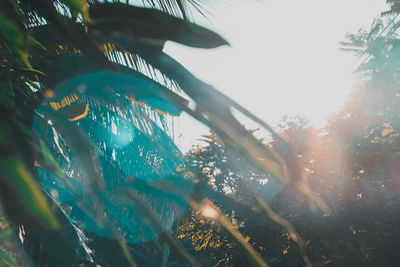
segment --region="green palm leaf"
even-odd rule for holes
[[[133,36],[137,38],[149,38],[163,41],[168,40],[174,41],[189,46],[203,48],[214,48],[219,46],[229,44],[224,39],[217,34],[207,29],[192,23],[174,17],[157,10],[149,9],[114,3],[115,4],[108,4],[94,5],[89,8],[90,15],[93,20],[93,29],[98,31],[100,30],[104,33],[109,34],[114,37],[124,35]]]

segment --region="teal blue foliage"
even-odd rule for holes
[[[63,82],[57,86],[56,94],[63,96],[68,94],[73,88],[77,88],[89,95],[95,95],[97,100],[109,105],[115,104],[113,96],[116,92],[121,95],[128,96],[139,102],[144,102],[152,108],[167,112],[168,113],[174,115],[180,115],[180,110],[170,101],[168,101],[167,96],[163,95],[159,85],[149,79],[145,79],[142,77],[132,75],[132,70],[130,74],[99,70],[83,74]]]
[[[52,131],[47,131],[46,142],[52,152],[58,155],[60,164],[69,178],[71,186],[39,167],[39,175],[44,189],[68,210],[70,218],[74,220],[82,226],[85,231],[104,237],[111,237],[110,226],[118,229],[128,243],[139,243],[154,239],[156,235],[134,208],[128,205],[119,193],[119,188],[130,188],[136,190],[142,201],[157,213],[161,222],[169,229],[183,211],[186,205],[180,198],[162,190],[147,186],[147,182],[154,181],[161,179],[179,183],[185,182],[184,178],[176,173],[176,169],[183,165],[183,158],[181,153],[169,136],[165,133],[166,125],[163,116],[152,112],[147,108],[131,102],[123,96],[116,92],[130,86],[136,86],[145,92],[141,96],[150,95],[145,91],[154,90],[154,84],[141,80],[136,77],[104,71],[100,71],[79,76],[61,83],[55,90],[55,96],[47,101],[43,102],[43,107],[52,101],[59,101],[63,96],[74,93],[80,97],[74,104],[88,104],[89,110],[87,115],[76,122],[88,136],[94,153],[98,157],[104,178],[106,188],[104,192],[94,192],[103,202],[106,221],[109,225],[100,225],[91,213],[91,209],[96,203],[91,194],[85,167],[80,165],[73,150],[66,145],[59,133]],[[159,97],[155,102],[160,108],[172,110],[173,106],[169,106]],[[186,182],[187,187],[185,191],[190,193],[191,185]],[[38,107],[38,112],[45,112],[45,108]],[[146,120],[137,120],[138,117],[146,117]],[[60,153],[59,148],[63,150],[64,156]],[[105,90],[112,87],[115,91]],[[118,106],[110,104],[118,102]],[[55,139],[58,139],[58,149]],[[33,126],[38,129],[38,124]]]

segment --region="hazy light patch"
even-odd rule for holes
[[[211,24],[204,21],[200,23],[218,32],[228,40],[232,46],[209,50],[193,49],[169,42],[164,50],[183,64],[198,77],[211,84],[243,105],[270,124],[275,125],[283,115],[306,115],[316,126],[323,126],[325,117],[340,108],[353,86],[353,71],[355,67],[356,58],[339,50],[338,42],[344,40],[344,34],[348,31],[355,31],[361,27],[369,27],[374,17],[386,8],[384,1],[353,0],[349,1],[342,0],[332,1],[323,0],[285,1],[272,0],[260,2],[256,1],[218,1],[211,19]],[[193,123],[186,118],[182,118],[181,127],[183,138],[189,138],[192,145],[194,139],[208,130],[201,132],[200,127],[192,127]],[[185,145],[181,148],[186,151],[189,147]]]
[[[130,129],[122,128],[119,133],[116,137],[116,143],[121,146],[125,146],[129,144],[133,141],[133,136],[132,131],[128,130]]]
[[[218,218],[219,214],[219,213],[214,207],[209,204],[205,204],[205,205],[201,207],[201,214],[204,218],[214,220]]]

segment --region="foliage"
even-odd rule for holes
[[[357,98],[351,98],[340,113],[332,116],[326,126],[321,129],[314,129],[302,118],[284,118],[280,126],[280,134],[289,140],[296,154],[296,174],[298,178],[309,184],[313,191],[322,197],[328,204],[331,209],[330,213],[311,210],[306,200],[289,187],[275,187],[268,182],[263,186],[259,185],[260,193],[282,217],[291,222],[304,241],[304,249],[311,262],[318,266],[328,265],[337,266],[396,266],[398,259],[393,250],[399,241],[397,233],[398,225],[397,215],[400,209],[398,183],[399,147],[395,145],[398,141],[399,132],[390,125],[378,121],[374,127],[378,142],[366,135],[370,129],[365,126],[369,120],[363,120],[357,107],[365,107],[356,103],[364,101],[357,93]],[[213,192],[208,194],[230,219],[247,241],[253,245],[271,266],[301,266],[305,265],[301,251],[289,231],[270,220],[266,220],[259,211],[253,197],[243,181],[256,176],[248,174],[242,177],[243,163],[239,166],[227,164],[229,156],[239,158],[236,151],[229,151],[218,143],[218,139],[212,135],[206,137],[207,145],[203,147],[195,147],[187,156],[192,159],[194,169],[198,169],[199,177],[205,177],[199,183],[197,190],[201,191],[201,182]],[[178,224],[176,236],[184,240],[187,248],[192,248],[205,265],[220,265],[243,266],[250,263],[242,257],[237,241],[230,239],[226,231],[212,220],[206,220],[194,211],[187,213]],[[242,205],[230,206],[225,204],[239,199]],[[258,183],[268,176],[254,180]],[[235,190],[229,190],[229,185],[234,185]]]
[[[177,115],[184,111],[212,129],[227,146],[236,150],[258,173],[288,184],[291,180],[291,151],[289,146],[265,123],[241,106],[198,79],[176,61],[162,51],[165,42],[170,40],[189,46],[209,49],[228,44],[220,35],[188,21],[189,11],[203,12],[198,2],[177,0],[145,1],[141,7],[126,3],[73,0],[46,0],[22,1],[7,0],[0,3],[0,59],[2,63],[0,75],[0,127],[1,164],[0,173],[0,194],[4,212],[14,231],[14,237],[18,236],[33,263],[44,266],[90,264],[100,262],[104,265],[132,266],[146,262],[148,256],[157,258],[155,265],[167,260],[169,248],[160,244],[165,241],[188,264],[196,266],[196,261],[169,232],[172,224],[186,204],[197,211],[206,205],[214,205],[204,198],[197,199],[190,195],[193,184],[176,169],[182,162],[182,156],[168,135],[168,116]],[[280,144],[278,151],[263,145],[236,120],[232,113],[234,109],[265,127]],[[240,245],[254,265],[267,264],[231,223],[216,207],[217,220]],[[305,194],[310,201],[322,206],[319,198],[293,182],[292,187]],[[101,251],[104,243],[114,244],[116,253],[95,254],[91,248]],[[3,262],[14,263],[6,254],[2,253]],[[259,198],[262,207],[277,218]],[[164,256],[155,256],[153,249]],[[144,247],[147,253],[139,253]]]
[[[279,192],[283,189],[283,185],[276,182],[270,174],[265,174],[253,166],[235,150],[222,145],[222,140],[213,134],[203,136],[207,145],[193,148],[186,156],[189,162],[184,171],[189,172],[196,181],[196,186],[194,190],[194,195],[201,198],[206,196],[210,199],[232,224],[234,229],[243,237],[243,242],[250,244],[261,254],[266,262],[273,263],[281,252],[279,248],[266,249],[266,242],[275,232],[284,233],[285,237],[292,238],[299,248],[299,254],[304,260],[300,258],[300,262],[308,264],[308,259],[303,253],[303,241],[290,223],[269,208],[268,204],[272,203]],[[200,259],[204,259],[201,263],[208,266],[213,265],[227,265],[241,266],[252,263],[242,256],[242,244],[229,235],[229,230],[224,228],[223,224],[212,218],[205,216],[206,211],[193,209],[188,211],[178,224],[177,237],[184,240],[188,246],[192,245]],[[260,224],[268,230],[261,237],[257,233],[260,229]],[[275,146],[274,141],[262,144],[271,147]],[[281,226],[281,230],[276,231]]]
[[[369,30],[359,30],[356,34],[349,33],[345,36],[348,41],[340,43],[343,49],[354,53],[363,60],[357,71],[362,74],[363,79],[340,111],[329,118],[326,126],[320,129],[313,129],[304,118],[283,118],[279,133],[290,144],[295,160],[292,171],[297,180],[310,185],[311,190],[323,198],[330,207],[330,212],[315,212],[307,201],[289,187],[283,188],[269,203],[284,218],[292,223],[304,241],[304,249],[311,262],[318,266],[396,266],[399,259],[395,251],[399,241],[398,236],[399,189],[400,131],[398,119],[400,115],[399,109],[398,68],[399,57],[398,53],[397,16],[395,15],[385,22],[385,18],[376,19]],[[278,229],[272,221],[259,220],[255,203],[250,201],[246,179],[257,179],[253,172],[244,172],[243,164],[228,164],[230,158],[241,160],[236,151],[224,148],[216,136],[206,136],[207,146],[194,148],[188,156],[192,161],[192,165],[202,179],[198,182],[208,189],[216,204],[246,199],[246,209],[239,205],[223,209],[223,213],[235,221],[238,229],[272,266],[300,266],[305,264],[301,251],[301,246],[295,246],[289,231]],[[194,247],[197,255],[213,255],[204,265],[228,264],[234,266],[243,266],[249,263],[238,254],[237,242],[231,240],[219,225],[200,217],[192,210],[181,220],[177,230],[177,237],[187,240],[186,247]],[[268,143],[271,148],[279,149],[279,141]],[[397,13],[395,1],[390,1],[393,13]],[[267,192],[260,195],[267,198],[271,193]],[[214,228],[203,230],[205,225],[210,225]]]

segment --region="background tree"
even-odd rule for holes
[[[398,239],[397,235],[399,203],[394,194],[392,183],[398,177],[393,170],[393,163],[397,167],[396,153],[381,143],[373,148],[364,144],[358,146],[356,142],[369,143],[369,137],[356,135],[359,125],[350,116],[346,116],[348,107],[355,108],[352,102],[336,115],[332,116],[328,125],[321,129],[314,129],[302,118],[284,118],[280,126],[280,134],[286,138],[297,155],[296,172],[298,179],[309,184],[312,190],[326,201],[331,209],[330,213],[321,212],[312,208],[304,198],[288,186],[274,190],[273,184],[260,185],[268,176],[256,176],[257,171],[251,171],[251,167],[245,172],[244,163],[236,151],[225,149],[214,135],[206,136],[207,144],[203,147],[196,147],[187,155],[201,178],[196,190],[205,192],[235,224],[237,228],[260,253],[271,266],[302,266],[306,264],[301,250],[292,237],[289,227],[283,228],[278,224],[263,217],[245,181],[252,180],[258,184],[260,195],[266,199],[274,210],[282,216],[282,220],[290,221],[304,241],[305,252],[311,262],[319,266],[374,266],[382,264],[386,266],[396,266],[398,259],[394,253]],[[204,218],[201,213],[194,211],[187,213],[177,225],[177,237],[183,240],[186,247],[191,248],[204,260],[203,265],[224,265],[241,266],[249,264],[239,253],[240,245],[234,240],[213,220]],[[236,158],[241,164],[228,164],[230,158]],[[375,155],[377,147],[380,155],[384,155],[384,159]],[[226,205],[237,200],[241,205]],[[387,162],[390,156],[392,161]],[[209,192],[203,187],[208,187]]]
[[[398,21],[395,1],[388,1],[392,6],[392,10],[383,14],[393,17],[376,19],[369,30],[360,30],[355,34],[346,34],[347,42],[340,42],[343,49],[356,53],[361,59],[361,64],[358,70],[362,80],[341,110],[329,118],[326,126],[320,129],[314,129],[302,118],[284,118],[278,132],[290,144],[294,161],[292,165],[293,176],[296,181],[308,184],[313,192],[325,200],[331,208],[330,212],[315,211],[311,205],[289,186],[284,187],[274,199],[271,205],[283,218],[291,222],[304,240],[305,251],[311,262],[318,266],[326,265],[335,266],[396,266],[399,259],[395,251],[398,243],[399,181],[399,119],[398,52]],[[224,149],[219,141],[211,138],[205,147],[194,148],[189,155],[202,178],[199,182],[207,186],[213,193],[215,204],[220,199],[247,199],[240,192],[250,193],[245,183],[236,182],[250,180],[254,176],[252,172],[242,172],[243,167],[237,168],[238,164],[227,164],[226,158],[239,158],[237,151]],[[275,266],[301,266],[307,262],[301,259],[302,255],[289,234],[270,221],[257,221],[256,206],[242,210],[240,205],[222,211],[229,217],[238,222],[238,231],[249,237],[248,242],[261,251],[268,263]],[[234,266],[249,264],[236,255],[238,243],[233,240],[226,239],[226,235],[212,220],[208,221],[194,212],[187,214],[177,227],[177,236],[187,241],[186,246],[194,248],[201,255],[213,254],[213,258],[205,264],[230,264]],[[279,141],[269,143],[270,148],[279,150]],[[214,231],[203,229],[206,224],[214,226]],[[256,202],[243,201],[251,206]],[[260,194],[267,199],[269,193]],[[274,251],[271,256],[268,251]]]

